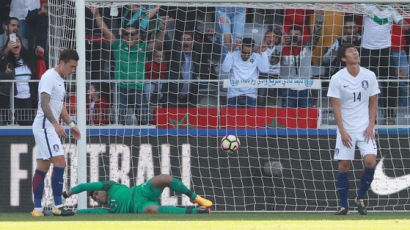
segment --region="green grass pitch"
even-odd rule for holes
[[[352,213],[348,216],[335,216],[331,213],[213,213],[210,215],[167,215],[159,214],[155,215],[137,214],[86,214],[69,217],[56,217],[52,216],[36,218],[27,213],[0,213],[0,230],[9,230],[24,229],[31,230],[64,229],[62,230],[101,229],[106,230],[113,229],[117,230],[130,229],[148,229],[169,230],[176,229],[180,230],[225,229],[232,229],[236,230],[249,229],[266,230],[270,229],[287,230],[318,230],[322,229],[339,230],[350,230],[354,229],[367,230],[367,229],[376,230],[394,229],[395,230],[410,229],[410,213],[370,213],[366,216],[361,216],[356,213]]]

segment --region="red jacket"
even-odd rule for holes
[[[397,51],[404,50],[404,49],[406,45],[406,40],[404,35],[404,31],[402,29],[401,25],[396,25],[398,24],[394,23],[392,28],[392,32],[391,45],[392,51]],[[410,23],[410,19],[405,19],[403,20],[409,23]]]
[[[162,62],[161,63],[151,62],[147,62],[145,65],[145,79],[163,79],[165,76],[167,70],[167,66],[166,63]]]

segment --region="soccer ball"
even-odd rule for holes
[[[238,138],[234,135],[227,135],[223,137],[221,143],[221,147],[224,151],[229,152],[233,152],[238,151],[238,150],[240,146],[240,142]]]

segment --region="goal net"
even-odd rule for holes
[[[410,167],[409,130],[410,126],[408,64],[409,33],[393,22],[398,18],[410,19],[408,4],[373,4],[368,5],[340,3],[334,4],[284,3],[232,3],[170,2],[155,4],[116,1],[111,3],[91,1],[85,3],[86,50],[77,50],[86,53],[86,76],[73,76],[67,85],[69,93],[66,104],[72,118],[87,116],[87,182],[113,180],[133,187],[158,174],[168,174],[181,179],[191,190],[213,201],[215,211],[334,211],[339,205],[336,184],[337,162],[333,160],[335,145],[336,125],[329,100],[326,96],[330,77],[342,67],[335,55],[341,43],[353,43],[367,59],[369,69],[379,72],[381,90],[376,129],[378,150],[378,163],[374,180],[366,198],[370,210],[409,210]],[[61,50],[75,47],[75,1],[49,0],[50,66],[54,66]],[[394,24],[381,39],[391,38],[391,53],[365,53],[361,47],[363,33],[366,15],[387,27]],[[236,52],[241,52],[233,45],[240,42],[249,49],[237,57],[247,60],[260,62],[264,52],[269,57],[268,67],[249,78],[236,78],[226,62],[230,46]],[[66,188],[77,184],[77,153],[74,139],[66,138],[63,143],[67,155]],[[85,77],[87,84],[87,114],[77,114],[75,99],[76,77]],[[357,149],[356,159],[351,163],[349,201],[353,200],[358,190],[363,164]],[[220,140],[227,134],[237,135],[241,143],[238,153],[225,153],[220,146]],[[192,205],[187,198],[166,189],[161,198],[161,205]],[[394,11],[395,18],[377,15],[374,8]],[[77,206],[77,200],[76,196],[66,200],[67,205]],[[241,102],[248,103],[248,108],[231,106]],[[44,199],[52,200],[51,190]],[[88,207],[97,205],[89,200]],[[233,95],[238,96],[236,101],[231,99]],[[384,67],[382,60],[388,60]]]

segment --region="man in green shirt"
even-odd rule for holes
[[[114,54],[115,70],[114,75],[117,80],[122,80],[124,81],[119,83],[120,122],[124,124],[126,112],[128,108],[134,110],[140,125],[144,125],[148,124],[148,115],[149,105],[144,96],[144,90],[145,82],[140,80],[145,80],[145,72],[146,52],[152,50],[156,47],[161,47],[164,39],[164,31],[169,22],[163,23],[157,37],[149,43],[140,39],[139,29],[137,24],[126,25],[126,27],[120,29],[120,39],[117,39],[116,37],[110,30],[103,20],[97,8],[89,7],[90,11],[94,14],[98,27],[102,30],[103,36],[111,45]]]
[[[106,181],[90,183],[83,183],[74,187],[62,195],[66,198],[73,194],[77,194],[88,190],[90,196],[101,205],[105,204],[108,205],[109,209],[104,209],[100,208],[96,209],[83,209],[77,210],[77,214],[84,213],[146,213],[150,214],[161,213],[187,214],[194,213],[210,213],[211,201],[201,197],[187,188],[181,181],[166,174],[163,174],[156,176],[144,183],[130,188],[122,184],[111,181]],[[197,208],[185,208],[169,206],[160,206],[158,202],[165,187],[168,187],[174,191],[187,195],[191,200],[191,202],[199,204],[201,206]]]

